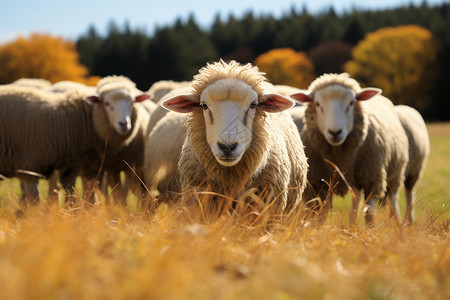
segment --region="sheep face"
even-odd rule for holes
[[[343,145],[349,133],[353,130],[354,120],[354,108],[356,101],[368,100],[374,96],[380,94],[381,90],[376,88],[366,88],[357,93],[350,89],[341,85],[331,85],[309,94],[302,93],[291,95],[292,98],[305,102],[309,102],[316,106],[317,122],[318,127],[322,134],[330,145],[335,146]]]
[[[113,127],[116,132],[123,135],[129,133],[132,128],[131,121],[132,109],[134,102],[140,102],[148,98],[148,95],[142,95],[136,96],[132,94],[129,90],[124,88],[114,89],[105,92],[99,96],[92,96],[88,97],[88,101],[91,103],[103,104],[109,121],[110,126]]]
[[[259,95],[253,90],[251,86],[237,79],[222,79],[211,84],[203,90],[199,98],[192,94],[187,94],[173,97],[163,102],[162,106],[170,110],[178,112],[191,112],[196,113],[193,109],[194,106],[201,106],[206,129],[205,136],[213,154],[218,162],[225,167],[230,167],[236,165],[241,159],[247,149],[249,148],[252,141],[252,127],[256,109],[261,109],[267,112],[280,112],[293,106],[294,102],[286,97],[276,94],[267,94]]]

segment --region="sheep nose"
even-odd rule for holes
[[[227,156],[235,149],[236,149],[238,143],[236,142],[232,144],[228,145],[218,142],[217,144],[218,146],[225,155]]]
[[[336,139],[342,132],[342,130],[340,129],[336,131],[328,130],[328,132]]]
[[[128,122],[123,121],[119,121],[121,122],[118,122],[119,127],[123,130],[121,131],[128,131],[129,127],[128,129]]]

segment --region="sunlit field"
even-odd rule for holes
[[[18,180],[6,179],[0,183],[0,299],[281,299],[450,299],[450,123],[429,125],[431,140],[431,154],[425,174],[417,189],[416,223],[411,226],[395,226],[384,209],[377,210],[375,226],[367,229],[362,220],[357,226],[349,226],[348,220],[349,199],[337,199],[333,211],[323,226],[315,226],[294,216],[268,227],[261,222],[262,216],[223,213],[218,215],[208,211],[207,199],[200,197],[196,205],[162,204],[153,209],[138,208],[133,205],[127,209],[105,203],[100,196],[98,205],[67,209],[43,205],[29,208],[22,216],[15,213],[15,204],[21,195]],[[401,206],[404,215],[404,201],[402,197]],[[46,185],[44,181],[40,184],[44,190]],[[135,201],[130,195],[130,204]]]

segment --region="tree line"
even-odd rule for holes
[[[278,19],[270,14],[256,15],[250,11],[239,18],[231,14],[226,17],[217,14],[211,26],[203,29],[191,14],[187,19],[178,18],[173,24],[156,28],[152,34],[141,28],[133,28],[127,23],[120,25],[110,20],[106,34],[101,34],[92,24],[75,42],[78,60],[93,78],[116,74],[129,76],[142,91],[148,89],[152,83],[161,80],[190,80],[206,62],[215,61],[220,58],[242,62],[261,63],[260,68],[267,72],[270,79],[276,83],[295,85],[304,89],[314,77],[324,73],[348,71],[364,85],[393,84],[383,88],[400,100],[392,99],[397,103],[415,104],[428,120],[439,120],[450,119],[450,90],[447,86],[450,75],[450,3],[430,7],[425,1],[421,6],[410,5],[384,10],[354,10],[338,15],[332,7],[320,13],[312,14],[305,8],[292,8]],[[11,66],[11,55],[2,55],[3,46],[0,50],[0,84],[9,82],[2,75],[2,68],[7,77],[11,73],[3,65]],[[389,60],[393,53],[403,58],[405,51],[417,49],[396,68],[388,65],[396,64],[394,60]],[[397,33],[381,29],[413,24],[420,28],[405,27],[399,31],[405,36],[402,43],[396,42],[399,38]],[[391,70],[386,75],[390,79],[380,78],[380,73],[387,69]],[[284,68],[286,74],[275,74]],[[414,61],[422,67],[414,68]],[[407,84],[414,81],[414,88]],[[9,52],[17,52],[17,46]],[[413,78],[415,73],[423,77]],[[412,101],[404,98],[419,98]],[[430,34],[423,32],[422,28],[427,30]],[[421,84],[424,77],[428,81]],[[289,60],[283,62],[283,57]]]

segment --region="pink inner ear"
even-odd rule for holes
[[[382,93],[380,89],[375,89],[375,88],[373,89],[365,89],[360,92],[356,94],[356,99],[359,101],[368,100],[375,96]]]
[[[87,99],[86,100],[89,102],[94,104],[95,103],[100,103],[102,102],[98,96],[89,96],[85,98]]]
[[[193,102],[192,95],[188,94],[184,95],[181,95],[175,96],[164,101],[161,104],[163,107],[169,110],[180,113],[188,113],[193,111],[194,107],[196,107],[200,104],[194,100]]]
[[[281,112],[294,106],[295,104],[293,101],[281,95],[277,94],[264,94],[262,98],[263,101],[258,105],[266,112],[274,113]]]
[[[309,95],[302,93],[296,93],[298,94],[294,94],[290,95],[290,97],[303,103],[313,102],[313,98]]]
[[[143,94],[135,97],[135,102],[141,102],[151,97],[148,95]]]

